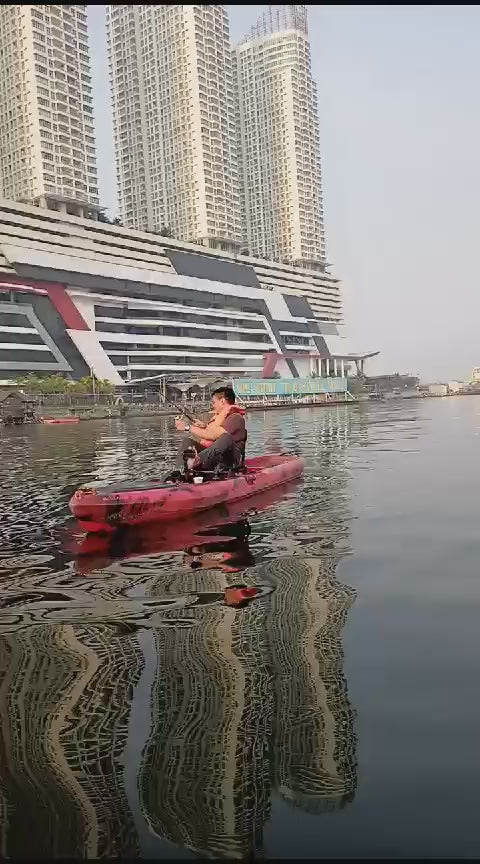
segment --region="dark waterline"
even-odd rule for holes
[[[415,856],[480,856],[478,817],[480,699],[478,693],[480,582],[478,519],[480,399],[473,397],[252,414],[248,424],[252,452],[300,452],[307,462],[304,482],[273,501],[256,502],[257,513],[221,515],[222,528],[184,526],[168,537],[156,530],[122,540],[123,545],[81,557],[66,502],[80,482],[159,476],[177,442],[170,420],[154,419],[97,422],[68,427],[24,427],[0,432],[0,857],[157,857]],[[240,610],[224,605],[224,588],[238,584],[260,587],[259,597]]]

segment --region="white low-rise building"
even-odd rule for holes
[[[439,397],[443,397],[448,395],[449,391],[447,384],[439,383],[433,383],[428,385],[428,391],[430,396]]]
[[[0,203],[0,370],[2,377],[25,372],[66,372],[77,378],[90,373],[119,385],[125,381],[186,374],[260,377],[277,373],[284,377],[344,375],[347,367],[359,359],[339,333],[341,302],[337,280],[328,284],[294,268],[228,254],[158,236],[4,201]]]

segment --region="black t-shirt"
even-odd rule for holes
[[[245,443],[247,435],[244,417],[240,414],[235,412],[228,415],[223,422],[222,426],[231,436],[235,444],[241,444]]]

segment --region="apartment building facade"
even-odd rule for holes
[[[238,144],[233,80],[234,70],[226,8],[220,5],[112,5],[107,6],[107,26],[120,218],[126,226],[155,232],[170,231],[177,239],[227,251],[234,251],[242,245],[238,167]]]
[[[86,5],[33,5],[5,5],[0,8],[0,194],[4,198],[38,205],[74,215],[96,217],[99,208],[93,104],[88,38]]]
[[[326,258],[321,177],[318,109],[316,85],[312,77],[306,6],[291,6],[269,7],[236,50],[244,202],[247,242],[250,254],[312,270],[324,270]]]

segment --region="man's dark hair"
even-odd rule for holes
[[[229,404],[234,404],[236,400],[235,392],[232,387],[228,386],[222,386],[213,391],[212,396],[218,396],[225,399]]]

